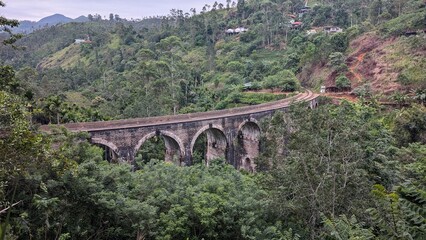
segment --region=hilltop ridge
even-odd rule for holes
[[[20,21],[20,25],[16,28],[12,28],[13,33],[22,33],[27,34],[31,33],[36,30],[43,28],[54,26],[58,24],[63,24],[73,22],[85,22],[89,21],[88,17],[84,16],[81,16],[77,18],[73,19],[65,16],[61,14],[53,14],[55,15],[48,16],[43,18],[38,21],[32,21],[26,20]]]

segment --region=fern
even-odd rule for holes
[[[333,219],[328,218],[323,215],[322,217],[324,226],[328,233],[331,238],[338,240],[345,240],[349,239],[354,240],[360,239],[366,240],[375,238],[371,228],[365,228],[364,226],[365,224],[361,222],[358,222],[355,216],[352,216],[349,220],[345,215],[341,215],[339,218]]]

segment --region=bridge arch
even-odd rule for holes
[[[246,171],[253,172],[256,166],[253,160],[259,156],[260,148],[260,141],[261,129],[257,120],[253,119],[249,119],[240,124],[237,135],[237,139],[235,148],[236,148],[237,157],[236,159],[238,168],[248,170]]]
[[[121,161],[118,156],[119,150],[118,152],[118,147],[113,143],[101,138],[92,138],[91,141],[92,144],[99,145],[105,147],[104,150],[105,154],[104,158],[110,162],[117,162]]]
[[[161,136],[163,139],[165,143],[166,150],[165,157],[165,161],[168,162],[172,162],[176,163],[176,154],[178,157],[177,161],[180,166],[182,164],[182,160],[185,153],[185,150],[184,145],[182,141],[178,136],[171,132],[165,131],[155,131],[150,133],[149,133],[142,137],[138,142],[133,151],[135,156],[137,154],[139,150],[147,140],[154,137],[155,136]]]
[[[192,139],[190,147],[191,157],[194,153],[194,147],[197,140],[201,134],[206,133],[207,141],[207,150],[205,158],[205,162],[208,167],[211,160],[219,158],[226,158],[229,145],[224,130],[220,125],[210,124],[199,129]]]
[[[259,121],[255,120],[257,119],[252,118],[244,120],[239,126],[238,129],[239,132],[244,126],[244,125],[248,124],[252,124],[256,126],[259,130],[260,132],[260,125]]]

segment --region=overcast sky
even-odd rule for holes
[[[189,12],[189,9],[195,7],[198,13],[206,3],[211,5],[216,0],[3,0],[7,7],[0,9],[0,15],[9,18],[21,20],[30,20],[37,21],[44,17],[59,13],[72,18],[75,18],[82,15],[86,16],[90,13],[108,17],[110,13],[118,14],[123,18],[140,18],[157,15],[167,15],[171,9],[180,9]],[[227,2],[224,0],[222,1],[218,0],[218,2]]]

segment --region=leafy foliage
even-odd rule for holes
[[[15,66],[0,66],[0,188],[1,238],[22,239],[338,239],[425,239],[425,175],[424,106],[414,105],[406,109],[385,111],[363,104],[343,103],[339,106],[325,104],[313,110],[304,105],[276,115],[262,123],[261,155],[257,160],[257,174],[240,172],[218,160],[208,167],[198,164],[188,167],[180,167],[164,162],[164,142],[158,137],[145,144],[139,155],[140,170],[133,172],[127,164],[110,164],[102,159],[102,149],[89,144],[87,134],[71,134],[59,128],[50,137],[39,133],[33,123],[57,123],[104,120],[111,118],[139,117],[202,111],[261,103],[286,97],[282,95],[243,92],[245,83],[257,90],[275,88],[285,91],[297,91],[302,87],[297,77],[309,73],[316,66],[329,66],[339,77],[335,83],[342,87],[348,86],[346,59],[350,40],[363,32],[376,29],[382,35],[398,35],[405,29],[418,30],[425,10],[417,8],[423,3],[417,0],[402,1],[364,0],[316,1],[317,6],[295,18],[305,23],[303,29],[290,29],[289,21],[306,3],[300,0],[282,1],[238,1],[234,4],[205,6],[201,14],[186,14],[180,10],[171,11],[170,16],[139,22],[127,21],[115,15],[107,21],[97,14],[87,23],[74,23],[42,29],[16,42],[17,46],[27,46],[26,51],[15,51],[8,46],[0,48],[1,61]],[[414,58],[399,65],[402,69],[399,80],[414,89],[417,101],[424,105],[422,82],[422,59]],[[310,27],[326,25],[354,26],[343,33],[306,35],[302,32]],[[401,38],[402,45],[409,54],[425,47],[420,37]],[[202,164],[205,152],[205,136],[200,136],[193,159]],[[242,34],[227,35],[223,29],[247,26],[249,31]],[[73,45],[73,39],[88,35],[93,43],[85,45]],[[358,89],[361,95],[371,95],[369,84]],[[16,23],[0,18],[2,28]]]
[[[145,166],[143,170],[131,173],[126,165],[118,166],[86,159],[80,165],[76,173],[68,172],[59,178],[49,180],[45,183],[41,182],[40,189],[33,199],[35,208],[29,211],[27,220],[31,227],[38,230],[35,236],[55,236],[69,234],[73,239],[86,238],[94,235],[101,239],[110,238],[137,238],[160,239],[183,238],[199,239],[204,238],[242,238],[277,239],[281,236],[293,236],[293,234],[283,231],[280,225],[269,225],[265,220],[264,209],[269,203],[264,197],[266,193],[258,188],[253,180],[243,175],[229,166],[215,165],[208,168],[201,166],[182,168],[170,164],[152,163]],[[21,234],[27,234],[20,224],[16,224],[14,230],[20,229]]]
[[[0,16],[0,28],[1,30],[9,35],[9,37],[1,42],[5,45],[10,45],[15,48],[15,45],[13,45],[16,41],[22,37],[22,35],[16,34],[12,34],[12,32],[11,28],[16,27],[19,25],[19,21],[17,20],[8,19],[2,16]],[[5,3],[2,1],[0,1],[0,7],[5,7]]]
[[[422,106],[414,106],[407,109],[402,109],[396,117],[395,124],[395,130],[394,128],[395,135],[399,141],[401,145],[407,145],[414,142],[420,142],[424,144],[426,140],[425,135],[426,108]]]
[[[389,145],[393,142],[390,134],[375,119],[371,117],[374,110],[364,106],[360,106],[344,103],[341,107],[326,106],[310,111],[305,108],[297,108],[290,112],[287,117],[274,119],[270,124],[277,122],[279,128],[271,125],[266,137],[272,141],[272,147],[269,151],[265,151],[258,164],[261,169],[269,169],[271,176],[266,178],[265,186],[271,190],[272,198],[281,215],[276,216],[285,219],[291,219],[296,216],[306,222],[306,234],[312,238],[319,235],[315,231],[321,231],[317,227],[321,218],[321,214],[334,216],[344,214],[351,214],[366,220],[364,212],[358,210],[366,208],[371,199],[368,195],[370,184],[377,179],[377,175],[387,184],[392,176],[372,166],[383,164],[390,150]],[[279,127],[283,123],[285,128]]]
[[[344,215],[343,215],[336,219],[330,219],[326,218],[323,220],[326,230],[333,239],[341,240],[346,239],[374,239],[374,234],[372,233],[372,229],[364,229],[364,223],[359,223],[354,215],[349,219]]]
[[[336,87],[340,89],[345,88],[349,88],[351,87],[351,83],[349,79],[344,75],[340,75],[336,80]]]

